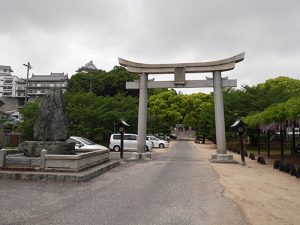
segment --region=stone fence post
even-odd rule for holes
[[[6,154],[6,150],[5,149],[1,149],[0,152],[0,168],[3,168],[5,166]]]
[[[45,161],[46,161],[45,157],[47,153],[47,150],[43,149],[42,151],[41,149],[40,163],[40,169],[43,170],[44,170],[45,166]]]

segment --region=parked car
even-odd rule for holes
[[[162,140],[154,136],[147,136],[146,139],[147,140],[152,142],[153,146],[153,147],[158,148],[162,148],[169,147],[169,145],[168,141]]]
[[[135,151],[137,150],[137,135],[135,134],[126,134],[128,133],[124,134],[124,150]],[[112,134],[110,138],[110,143],[109,148],[112,150],[116,151],[120,151],[121,134]],[[145,150],[148,151],[152,149],[152,142],[148,141],[146,141]]]
[[[97,144],[88,139],[87,139],[83,137],[72,136],[66,141],[71,142],[71,141],[75,142],[75,150],[82,151],[87,151],[104,150],[108,150],[108,148],[102,145]]]
[[[177,139],[177,134],[173,132],[174,133],[170,133],[169,136],[171,139]]]

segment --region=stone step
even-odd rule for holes
[[[39,171],[5,170],[0,170],[0,179],[24,180],[40,181],[59,182],[80,182],[89,180],[121,164],[119,160],[111,160],[107,162],[93,167],[83,171],[77,173],[65,172],[43,172]]]

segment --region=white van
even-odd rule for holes
[[[137,135],[135,134],[130,134],[126,133],[125,135],[124,133],[124,150],[138,151],[137,150]],[[109,148],[112,150],[116,151],[120,151],[121,134],[112,134],[110,138],[110,143]],[[151,141],[146,141],[145,150],[147,151],[151,150],[153,146]]]

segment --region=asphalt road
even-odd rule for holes
[[[146,162],[124,162],[118,167],[88,182],[80,183],[49,183],[0,180],[0,224],[11,225],[71,225],[89,225],[94,224],[109,225],[177,225],[211,224],[215,225],[220,224],[225,225],[246,224],[238,207],[230,200],[223,196],[223,190],[218,183],[218,177],[206,159],[201,158],[198,151],[187,141],[176,141],[172,147],[163,153],[159,152],[153,153],[154,160]]]

